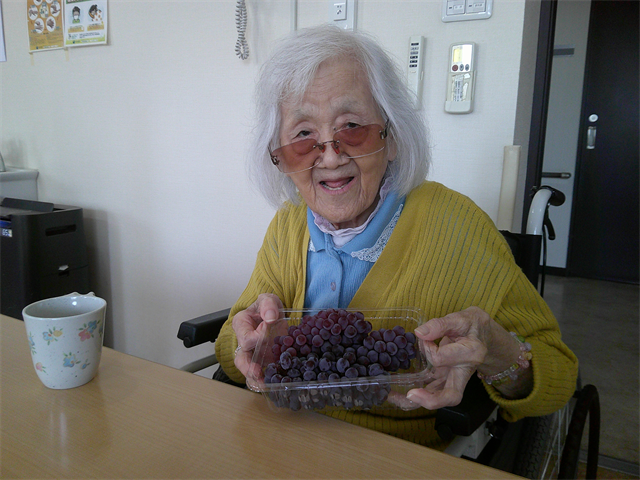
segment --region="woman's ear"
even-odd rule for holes
[[[396,158],[397,154],[397,145],[393,137],[391,135],[387,138],[388,160],[389,162],[393,162]]]

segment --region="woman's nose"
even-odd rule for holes
[[[339,142],[334,140],[318,143],[318,147],[321,152],[322,157],[319,164],[327,168],[336,168],[344,163],[345,163],[346,156],[344,160],[340,149]],[[331,148],[327,148],[328,145]]]

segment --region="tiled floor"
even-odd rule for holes
[[[599,467],[597,473],[596,478],[599,480],[623,480],[638,479],[638,475],[630,475],[626,473],[620,472]],[[578,469],[576,475],[576,479],[581,479],[586,478],[586,465],[583,463],[578,463]]]
[[[544,297],[560,323],[565,343],[575,352],[580,361],[580,373],[583,385],[594,384],[599,392],[601,411],[600,454],[634,465],[636,472],[639,461],[640,427],[639,386],[639,286],[571,277],[546,276]]]

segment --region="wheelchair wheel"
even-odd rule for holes
[[[550,415],[539,417],[530,417],[523,420],[523,425],[512,473],[531,479],[554,479],[559,478],[559,474],[563,452],[571,418],[575,407],[575,399],[571,399],[562,409]],[[574,463],[573,467],[577,467],[577,454]],[[574,460],[566,458],[565,464]]]
[[[531,479],[538,479],[543,478],[546,460],[549,449],[550,439],[554,415],[539,417],[532,417],[524,419],[522,429],[521,438],[514,463],[513,473],[520,476]]]

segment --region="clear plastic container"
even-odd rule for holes
[[[265,326],[252,358],[255,368],[246,376],[249,389],[263,394],[273,410],[324,410],[328,409],[371,410],[399,409],[408,410],[418,407],[406,399],[406,393],[413,388],[422,388],[432,379],[431,368],[419,346],[413,331],[424,322],[423,314],[415,307],[371,310],[327,309],[313,312],[287,309],[281,311],[280,319]]]

